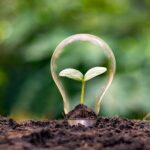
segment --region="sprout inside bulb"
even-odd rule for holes
[[[86,102],[86,100],[84,98],[86,91],[85,85],[87,81],[91,80],[95,77],[100,75],[106,72],[108,72],[108,79],[106,84],[104,85],[103,90],[100,91],[101,95],[98,98],[94,105],[95,105],[94,111],[98,114],[100,109],[100,105],[101,101],[107,90],[111,84],[115,72],[116,64],[115,58],[113,53],[111,49],[107,44],[107,43],[103,41],[103,40],[96,36],[88,34],[76,34],[65,39],[57,46],[52,56],[51,61],[51,65],[50,67],[52,76],[62,96],[64,104],[64,111],[67,115],[70,110],[69,104],[70,100],[67,97],[67,95],[63,85],[59,77],[59,76],[68,78],[79,81],[82,83],[81,94],[80,99],[78,103],[83,104],[87,103]],[[108,58],[109,64],[107,68],[102,66],[96,66],[92,68],[88,68],[90,69],[84,74],[75,68],[66,68],[63,70],[58,74],[57,74],[56,70],[58,59],[59,59],[61,55],[60,55],[64,50],[65,47],[71,43],[75,42],[76,41],[87,41],[101,48],[99,49],[102,50],[103,50]]]

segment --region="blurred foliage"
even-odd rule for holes
[[[51,77],[49,69],[49,63],[52,53],[59,42],[68,36],[78,33],[90,33],[101,37],[107,42],[113,50],[117,60],[117,70],[115,78],[111,87],[103,100],[101,108],[101,114],[104,115],[122,116],[130,118],[141,118],[150,112],[149,90],[150,88],[150,0],[131,0],[116,0],[112,1],[108,0],[78,0],[74,1],[66,0],[54,0],[56,1],[44,0],[40,1],[34,0],[6,0],[4,1],[0,1],[0,114],[5,115],[10,115],[16,119],[37,118],[58,118],[63,117],[63,104],[62,99]],[[66,53],[65,52],[59,69],[63,67],[63,66],[72,65],[76,68],[83,71],[91,65],[99,64],[101,57],[94,52],[90,54],[79,50],[82,49],[79,44],[78,49],[79,53],[76,58],[73,51]],[[80,92],[75,84],[70,84],[71,80],[67,80],[68,84],[66,84],[72,95],[72,99],[77,99]],[[86,97],[90,97],[93,93],[92,87],[98,87],[97,78],[90,82],[86,90]]]

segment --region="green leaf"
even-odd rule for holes
[[[87,81],[103,73],[107,71],[107,68],[103,67],[96,67],[89,69],[86,73],[84,77],[84,80]]]
[[[79,71],[75,69],[69,68],[62,70],[59,74],[59,76],[66,77],[76,80],[81,81],[83,78],[83,74]]]

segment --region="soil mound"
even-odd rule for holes
[[[79,118],[84,119],[96,119],[97,117],[97,116],[93,110],[89,108],[85,105],[80,104],[78,105],[66,115],[66,118],[69,119],[81,119]]]

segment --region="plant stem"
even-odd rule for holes
[[[82,88],[81,95],[80,104],[84,104],[84,94],[85,84],[84,77],[82,80]]]

